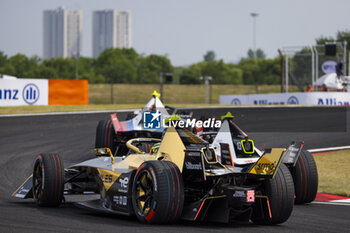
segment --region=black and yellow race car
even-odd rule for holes
[[[209,142],[211,147],[215,148],[218,159],[221,163],[227,166],[247,166],[259,160],[266,150],[260,150],[254,145],[254,141],[234,122],[234,118],[229,111],[224,117],[221,127],[216,131],[201,132],[198,136]],[[316,197],[318,188],[318,175],[316,163],[311,153],[306,150],[303,150],[304,142],[300,141],[292,141],[288,147],[288,154],[282,162],[288,168],[292,175],[295,189],[295,204],[305,204],[314,201]],[[244,143],[245,147],[242,146]]]
[[[161,138],[134,138],[127,141],[126,145],[129,150],[124,156],[113,156],[109,148],[95,148],[96,158],[65,168],[59,154],[40,154],[35,161],[32,175],[13,193],[13,197],[24,198],[32,198],[39,207],[52,206],[59,207],[67,195],[93,193],[99,194],[95,200],[76,203],[78,206],[103,212],[125,215],[136,215],[141,222],[152,223],[170,223],[181,219],[193,221],[229,222],[236,221],[251,221],[256,224],[270,225],[283,223],[288,220],[293,210],[294,198],[294,188],[292,176],[286,166],[282,163],[290,154],[288,150],[281,148],[275,148],[267,150],[253,163],[247,165],[229,166],[219,162],[215,149],[209,146],[208,142],[203,140],[184,128],[174,127],[168,127]],[[242,140],[241,145],[248,154],[253,148],[247,148],[247,141]]]
[[[126,121],[122,121],[118,118],[116,113],[110,115],[110,119],[99,121],[96,131],[95,144],[96,147],[106,147],[110,148],[114,156],[123,156],[129,152],[126,143],[131,139],[136,137],[149,138],[161,138],[166,128],[162,127],[155,129],[145,129],[143,120],[143,116],[146,111],[159,111],[163,119],[170,118],[170,115],[175,113],[181,115],[183,121],[191,120],[192,113],[187,111],[183,111],[163,105],[160,99],[160,95],[154,90],[152,97],[143,109],[136,114],[128,117]],[[191,128],[190,130],[203,139],[208,142],[211,147],[215,148],[219,162],[227,166],[250,166],[254,163],[264,154],[265,148],[259,150],[249,136],[234,122],[232,114],[228,113],[223,120],[220,128]],[[316,164],[311,153],[302,149],[305,142],[293,142],[288,146],[289,156],[283,162],[292,174],[295,191],[295,204],[302,204],[309,203],[315,200],[318,188],[318,174]],[[247,147],[251,146],[251,152],[244,151],[241,145],[244,139]],[[202,116],[200,120],[204,121],[208,117]],[[216,117],[209,117],[213,119]]]

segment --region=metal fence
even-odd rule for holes
[[[307,46],[296,46],[284,47],[279,50],[281,57],[282,55],[284,65],[282,69],[283,71],[282,84],[284,87],[284,92],[288,92],[289,85],[295,85],[299,87],[300,91],[303,91],[304,87],[309,83],[310,83],[315,91],[317,88],[315,85],[316,80],[325,74],[325,66],[322,67],[322,65],[327,64],[331,64],[335,65],[339,62],[343,62],[343,73],[345,76],[346,66],[346,43],[334,42],[336,51],[335,56],[326,56],[325,45]],[[324,63],[328,61],[331,62]]]

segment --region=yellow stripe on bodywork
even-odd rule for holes
[[[262,175],[271,175],[273,176],[280,163],[283,160],[281,159],[286,149],[282,148],[273,148],[270,153],[265,153],[257,162],[250,171],[249,173],[253,174]]]
[[[100,175],[100,177],[104,185],[106,191],[108,191],[110,188],[115,182],[122,173],[120,172],[116,172],[109,170],[108,170],[97,168],[98,171]]]
[[[161,144],[157,153],[157,158],[162,157],[166,160],[167,160],[171,161],[177,165],[180,171],[181,172],[182,172],[184,161],[184,150],[186,149],[179,135],[174,127],[169,127],[166,132],[161,143]]]
[[[24,186],[24,185],[29,179],[33,177],[33,174],[31,174],[21,185],[17,188],[15,192],[13,192],[12,196],[15,196],[21,187]]]

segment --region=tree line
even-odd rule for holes
[[[159,83],[159,72],[173,73],[174,77],[172,82],[178,84],[202,84],[200,77],[207,76],[213,77],[212,84],[248,84],[252,85],[269,84],[279,84],[281,81],[281,57],[267,59],[263,51],[260,49],[253,51],[249,49],[246,57],[240,59],[239,63],[226,63],[222,60],[217,60],[214,51],[208,51],[203,57],[203,61],[191,65],[186,67],[174,67],[169,59],[165,56],[153,54],[146,56],[143,54],[138,54],[134,49],[118,48],[104,50],[97,58],[80,57],[79,59],[69,58],[55,58],[44,60],[36,56],[28,57],[23,54],[19,54],[9,57],[0,50],[0,74],[5,74],[15,76],[19,78],[71,79],[75,79],[77,73],[79,79],[88,79],[90,83],[139,83],[144,84]],[[330,41],[348,41],[348,50],[350,46],[350,31],[339,31],[336,38],[322,36],[316,39],[316,44],[323,44]]]
[[[174,73],[173,83],[188,84],[198,84],[202,83],[199,77],[208,76],[213,76],[213,84],[254,84],[257,79],[263,84],[273,84],[278,83],[280,73],[279,58],[272,59],[243,57],[238,64],[234,64],[226,63],[222,60],[215,60],[215,52],[209,51],[205,56],[206,60],[191,65],[187,67],[174,67],[166,56],[157,55],[153,54],[146,56],[139,54],[133,49],[116,48],[114,49],[106,49],[96,58],[81,57],[77,60],[73,58],[53,58],[44,60],[36,56],[28,57],[23,54],[19,54],[9,57],[0,50],[0,74],[5,74],[15,76],[19,78],[74,79],[77,71],[79,79],[88,79],[90,83],[139,83],[146,84],[159,83],[159,72]]]

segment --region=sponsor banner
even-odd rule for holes
[[[80,80],[60,79],[49,79],[49,105],[88,105],[88,80]]]
[[[48,80],[38,79],[0,79],[0,106],[9,106],[30,105],[48,105]]]
[[[239,95],[228,95],[220,96],[220,104],[246,105],[286,105],[284,104],[293,105],[317,105],[340,106],[350,106],[350,93],[344,92],[312,92],[310,93],[287,93],[265,94]]]

